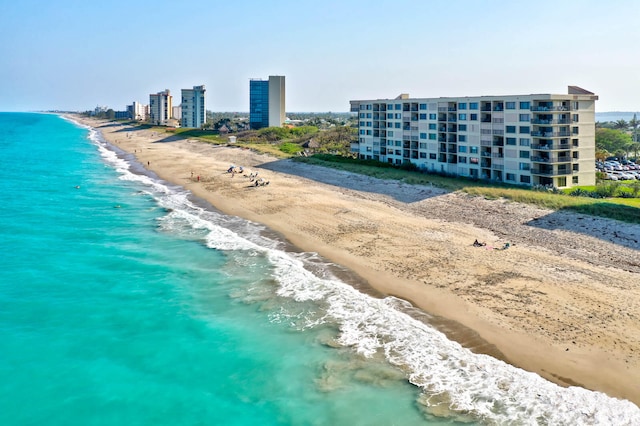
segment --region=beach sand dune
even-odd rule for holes
[[[459,193],[450,193],[434,187],[409,185],[274,158],[237,147],[215,146],[195,141],[171,138],[146,130],[126,129],[83,118],[83,122],[99,129],[105,138],[131,154],[161,178],[182,185],[223,212],[264,224],[304,251],[315,252],[355,273],[380,295],[392,295],[408,300],[427,313],[431,322],[453,338],[477,351],[489,353],[562,385],[579,385],[640,404],[640,226],[568,212],[558,212],[504,200],[490,200]],[[225,172],[231,164],[240,165],[269,181],[269,185],[257,187],[246,177]],[[481,247],[472,246],[475,239],[487,244]],[[509,243],[507,250],[495,250]]]

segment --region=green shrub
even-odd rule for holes
[[[603,198],[615,197],[619,190],[620,184],[621,183],[613,181],[614,182],[603,183],[599,183],[596,187],[596,193]]]
[[[282,143],[279,147],[280,151],[281,151],[288,154],[295,154],[303,151],[303,148],[299,145],[289,142],[285,142],[287,143]]]

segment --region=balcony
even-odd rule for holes
[[[571,133],[567,131],[555,132],[548,132],[532,131],[530,136],[537,137],[547,138],[560,137],[566,137],[571,136]]]
[[[530,124],[545,125],[553,125],[568,124],[571,122],[567,119],[532,119]]]
[[[554,143],[551,143],[547,144],[532,144],[530,149],[537,150],[549,151],[552,150],[566,150],[570,149],[570,144],[566,143],[560,143],[552,144]]]
[[[555,170],[551,167],[547,168],[535,168],[531,169],[531,174],[535,175],[552,176],[572,175],[572,171],[566,168],[559,168]]]
[[[541,105],[537,106],[533,106],[529,109],[534,112],[548,112],[565,111],[569,111],[569,108],[565,106],[548,106]]]

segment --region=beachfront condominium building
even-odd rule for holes
[[[250,80],[250,127],[253,129],[259,129],[265,127],[281,127],[286,119],[285,112],[285,76],[269,76],[269,80],[253,79]]]
[[[149,112],[149,106],[139,103],[141,102],[133,101],[132,105],[128,105],[127,108],[128,114],[130,119],[135,120],[142,121],[146,121],[148,118]]]
[[[411,98],[405,93],[394,99],[362,100],[351,101],[351,112],[358,112],[358,139],[350,148],[362,159],[372,159],[397,165],[413,163],[421,170],[522,185],[547,185],[560,188],[595,184],[595,101],[599,98],[590,92],[575,86],[569,86],[568,94],[546,94],[437,98]]]
[[[206,120],[205,97],[205,88],[204,84],[199,86],[195,86],[191,89],[182,89],[181,94],[182,103],[181,104],[181,126],[188,128],[200,128],[205,124]]]
[[[169,120],[172,118],[172,97],[168,88],[167,90],[150,95],[150,120],[152,124],[159,125],[167,125]]]

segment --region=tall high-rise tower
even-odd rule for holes
[[[200,128],[206,121],[205,96],[205,88],[204,84],[199,86],[195,86],[191,89],[182,89],[181,94],[181,126],[188,128]]]
[[[172,118],[172,97],[168,88],[165,91],[150,95],[150,120],[152,124],[161,125],[167,125],[168,120]]]
[[[281,127],[286,118],[285,113],[285,76],[269,76],[269,80],[253,79],[250,80],[250,124],[251,128],[256,129],[267,127]]]

